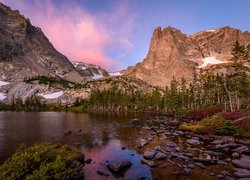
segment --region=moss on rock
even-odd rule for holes
[[[34,146],[28,147],[20,146],[18,150],[3,164],[0,167],[0,179],[46,179],[66,179],[79,178],[84,179],[84,155],[77,151],[73,150],[67,146],[57,145],[59,144],[45,143],[35,144]]]

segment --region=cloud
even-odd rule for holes
[[[41,27],[43,31],[58,51],[62,53],[72,60],[84,61],[88,63],[97,64],[109,69],[114,69],[119,64],[119,60],[112,59],[108,56],[107,51],[113,48],[121,48],[128,52],[133,46],[130,40],[130,37],[133,29],[134,17],[128,13],[129,11],[129,3],[121,3],[116,7],[111,8],[111,12],[109,13],[105,12],[101,14],[92,14],[85,8],[81,7],[73,1],[68,1],[66,0],[56,4],[49,0],[38,1],[26,0],[0,0],[2,2],[12,7],[12,8],[20,10],[20,12],[30,19],[35,26]]]

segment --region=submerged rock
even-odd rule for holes
[[[132,162],[130,161],[120,161],[122,162],[112,163],[107,165],[107,167],[112,173],[121,174],[122,174],[123,177],[125,173],[132,165]]]

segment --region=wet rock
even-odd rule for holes
[[[234,152],[237,152],[241,154],[242,153],[244,153],[249,152],[249,148],[246,146],[243,146],[239,147],[235,149],[231,150]]]
[[[107,168],[113,173],[120,174],[124,175],[127,170],[132,166],[132,162],[130,161],[120,161],[122,162],[112,163],[107,165]]]
[[[139,143],[138,147],[141,148],[145,146],[149,143],[149,141],[145,139],[139,139]]]
[[[203,169],[205,169],[205,166],[201,163],[197,162],[195,163],[194,164],[194,165]]]
[[[156,162],[148,160],[141,160],[141,163],[153,168],[154,166],[155,168],[158,164]]]
[[[195,145],[200,145],[202,143],[198,140],[194,139],[188,139],[187,142],[188,144]]]
[[[92,159],[90,158],[86,160],[85,161],[86,164],[90,164],[92,161]]]
[[[157,152],[153,150],[151,151],[145,151],[143,155],[144,158],[149,160],[154,158],[154,157],[156,153]]]
[[[99,170],[97,170],[97,174],[99,174],[99,175],[107,177],[110,176],[109,174],[103,171]]]
[[[157,160],[159,160],[166,159],[167,155],[163,153],[159,152],[155,155],[154,159],[155,158]]]
[[[234,175],[235,176],[239,178],[250,178],[250,170],[238,168],[233,169],[235,170]]]
[[[239,160],[232,160],[232,164],[237,167],[250,170],[250,156],[243,155]]]
[[[142,176],[137,177],[137,180],[146,180],[146,177]]]

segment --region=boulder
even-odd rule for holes
[[[250,170],[250,156],[243,155],[240,159],[236,160],[232,160],[232,164],[237,167]]]
[[[166,159],[167,155],[161,152],[158,152],[155,156],[154,158],[157,160],[159,160]]]
[[[130,161],[120,161],[122,162],[112,163],[107,165],[107,167],[112,173],[119,174],[125,174],[126,171],[132,166],[132,162]]]
[[[157,152],[153,150],[151,151],[145,151],[143,155],[144,158],[149,160],[154,158],[154,157],[156,153]]]

